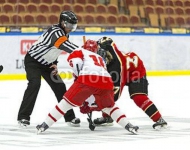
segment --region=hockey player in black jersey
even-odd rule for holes
[[[76,15],[71,11],[64,11],[60,13],[59,24],[53,25],[43,33],[40,37],[31,47],[27,53],[24,60],[26,75],[28,81],[28,85],[25,91],[21,105],[19,110],[17,119],[20,126],[26,126],[30,125],[30,117],[32,113],[37,97],[40,88],[41,82],[41,75],[49,85],[54,93],[56,97],[58,102],[63,99],[62,97],[66,91],[66,87],[64,83],[58,73],[57,66],[57,60],[59,55],[64,51],[70,53],[78,47],[74,44],[69,41],[69,33],[76,30],[78,21]],[[75,117],[73,109],[70,109],[64,116],[65,120],[69,125],[74,126],[80,126],[80,119]],[[54,82],[58,80],[60,82]]]
[[[106,63],[107,69],[111,76],[114,83],[114,100],[117,101],[120,97],[124,88],[124,86],[128,86],[128,90],[130,97],[136,105],[138,107],[154,122],[153,127],[155,129],[167,128],[167,123],[162,117],[161,113],[151,99],[149,99],[148,94],[148,81],[146,77],[146,69],[143,62],[138,55],[133,52],[127,53],[125,54],[121,52],[111,38],[106,37],[102,37],[98,42],[99,47],[98,54],[105,58],[104,59]],[[103,113],[101,118],[94,119],[94,124],[97,125],[112,125],[113,123],[113,119],[108,115],[104,113]],[[81,112],[85,112],[84,107],[80,107]],[[98,108],[87,109],[89,108],[87,107],[86,111],[87,110],[98,110]]]
[[[108,73],[109,72],[111,74],[113,82],[114,82],[114,100],[117,101],[122,93],[124,86],[128,86],[128,90],[130,97],[136,105],[138,107],[154,122],[153,127],[155,129],[167,128],[167,123],[163,118],[160,112],[154,103],[148,96],[148,81],[146,75],[146,69],[143,62],[138,55],[133,52],[130,52],[125,54],[121,52],[111,38],[106,37],[102,37],[104,38],[99,39],[98,43],[102,51],[101,53],[105,52],[107,54],[104,54],[106,60]],[[110,125],[113,121],[111,117],[103,113],[103,117],[95,119],[94,120],[94,124],[99,125],[106,124]],[[99,53],[101,56],[103,55]]]

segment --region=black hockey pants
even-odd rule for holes
[[[21,104],[18,115],[18,120],[24,119],[29,120],[33,110],[37,97],[41,84],[41,75],[49,85],[54,93],[59,103],[61,101],[63,96],[66,91],[66,87],[64,83],[61,79],[60,76],[55,76],[51,75],[52,69],[48,67],[51,67],[49,66],[43,65],[38,62],[34,59],[28,54],[26,54],[24,62],[25,66],[26,74],[28,82],[28,85],[26,90],[25,91],[22,103]],[[75,115],[73,109],[71,109],[66,113],[64,117],[66,122],[68,122],[75,118]],[[44,103],[48,102],[48,96],[47,98],[45,94],[44,96]]]

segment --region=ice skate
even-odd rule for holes
[[[44,122],[40,125],[38,125],[36,126],[37,130],[37,134],[39,134],[43,132],[49,128],[49,126]]]
[[[69,122],[67,122],[68,127],[69,126],[76,127],[80,127],[80,119],[79,118],[75,118]]]
[[[95,121],[93,121],[95,125],[109,126],[112,126],[113,124],[113,119],[110,117],[103,117],[99,118],[93,120]]]
[[[154,125],[153,123],[153,128],[157,130],[164,129],[168,128],[167,127],[167,122],[161,117]]]
[[[18,120],[19,127],[24,128],[26,128],[29,124],[30,126],[30,121],[25,119],[20,119],[22,120]]]
[[[139,128],[138,126],[134,126],[130,123],[128,123],[125,127],[125,129],[134,134],[137,134],[137,132]]]

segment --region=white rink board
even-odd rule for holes
[[[146,36],[140,35],[136,36],[128,35],[109,35],[115,42],[122,51],[126,52],[133,51],[137,53],[141,57],[144,62],[145,66],[148,71],[171,70],[190,70],[190,46],[189,42],[190,40],[190,36]],[[31,35],[27,36],[19,35],[14,36],[0,36],[0,47],[1,55],[0,64],[4,66],[4,71],[1,73],[6,74],[25,73],[24,68],[23,62],[24,56],[23,52],[26,52],[31,45],[30,40],[37,40],[40,35]],[[68,64],[66,60],[68,54],[59,56],[59,63],[58,67],[61,69],[65,69],[69,68]],[[70,41],[82,47],[83,42],[82,35],[70,35]],[[97,40],[103,36],[101,35],[87,35],[85,39],[92,39]]]

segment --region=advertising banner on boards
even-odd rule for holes
[[[190,40],[190,36],[145,36],[141,35],[137,36],[127,35],[109,35],[114,41],[120,50],[124,52],[124,53],[132,51],[136,52],[140,56],[144,63],[147,70],[148,71],[171,70],[190,70],[190,46],[189,42]],[[24,57],[28,50],[34,42],[38,39],[39,35],[24,35],[20,34],[22,35],[0,36],[0,54],[1,52],[0,65],[4,65],[4,69],[2,74],[25,74],[24,65]],[[70,68],[66,60],[68,56],[64,51],[58,59],[59,62],[58,65],[59,70],[67,69]],[[79,46],[83,45],[82,35],[71,35],[69,40]],[[86,39],[90,39],[97,40],[104,35],[86,35]]]

